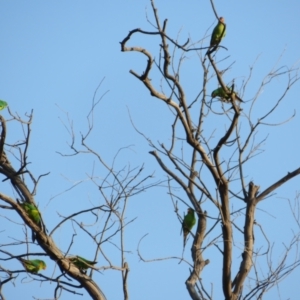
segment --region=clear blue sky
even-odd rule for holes
[[[91,203],[101,203],[101,196],[92,184],[84,183],[65,194],[52,198],[80,180],[85,180],[92,171],[94,159],[81,159],[62,158],[57,152],[68,152],[69,135],[62,123],[67,121],[64,111],[68,112],[75,125],[77,136],[86,129],[86,116],[90,109],[94,92],[101,79],[106,77],[97,96],[109,91],[96,110],[95,130],[90,143],[110,165],[118,148],[131,145],[130,150],[123,151],[118,161],[118,167],[129,163],[134,167],[145,163],[145,175],[154,171],[157,179],[166,178],[153,159],[148,153],[151,149],[145,140],[135,132],[129,120],[128,108],[137,127],[154,141],[167,142],[170,131],[170,124],[166,122],[169,111],[165,106],[150,97],[149,92],[128,72],[130,68],[142,72],[146,60],[139,54],[121,52],[119,43],[130,30],[137,28],[153,30],[145,16],[154,21],[149,0],[105,1],[56,1],[0,1],[0,38],[1,44],[0,67],[0,99],[7,101],[11,110],[22,116],[33,109],[34,115],[29,154],[32,172],[37,175],[51,171],[50,175],[42,180],[36,198],[48,228],[52,228],[61,220],[57,214],[67,215],[80,208],[90,207]],[[276,1],[219,1],[214,2],[218,13],[226,18],[227,34],[222,45],[228,48],[228,53],[218,54],[219,58],[228,54],[233,65],[225,79],[229,81],[235,78],[238,85],[248,74],[250,67],[259,56],[252,80],[244,100],[251,99],[260,85],[263,78],[276,65],[290,67],[300,61],[300,46],[298,29],[300,10],[300,4],[298,0]],[[156,188],[132,199],[128,211],[128,218],[139,217],[128,230],[126,246],[131,253],[127,256],[130,265],[129,284],[130,299],[189,299],[184,283],[189,273],[188,266],[175,260],[145,264],[136,257],[137,243],[144,234],[150,233],[142,244],[142,251],[147,259],[181,255],[183,237],[179,235],[180,225],[174,213],[166,188]],[[282,122],[296,111],[296,117],[290,122],[280,127],[267,127],[259,130],[259,137],[269,136],[264,145],[264,152],[247,166],[247,180],[252,180],[263,189],[299,166],[300,85],[296,84],[269,122]],[[161,20],[168,18],[168,33],[175,38],[181,29],[179,40],[183,42],[189,37],[195,42],[203,38],[210,26],[214,26],[215,18],[208,0],[175,1],[155,0]],[[257,219],[278,247],[275,252],[274,261],[278,259],[283,250],[282,245],[290,240],[293,221],[287,220],[288,206],[284,198],[294,199],[300,179],[295,178],[260,206],[269,213],[258,212]],[[190,54],[184,66],[184,82],[188,95],[194,96],[200,88],[202,75],[199,60],[195,54]],[[121,277],[114,271],[105,271],[103,275],[97,275],[98,282],[108,299],[121,299]],[[255,114],[259,116],[270,107],[284,86],[286,79],[282,77],[277,79],[271,89],[265,89]],[[207,252],[205,258],[209,258],[212,263],[203,272],[203,281],[207,284],[214,283],[214,296],[221,300],[219,271],[214,260],[214,252]],[[282,285],[280,292],[282,299],[297,299],[300,292],[299,281],[300,271],[295,271]],[[4,295],[10,300],[22,291],[28,300],[32,294],[31,285],[18,282],[17,289],[10,284],[4,287]],[[130,45],[147,46],[154,50],[159,40],[153,36],[147,41],[140,35],[129,41]],[[55,238],[59,246],[64,247],[70,242],[71,231],[63,230]],[[85,257],[93,255],[93,247],[77,241],[76,250]],[[53,286],[43,288],[37,287],[36,297],[51,299]],[[8,140],[12,142],[20,138],[21,131],[12,126],[8,126]],[[51,276],[55,265],[48,259],[47,275]],[[280,299],[275,288],[265,299]],[[185,251],[185,258],[190,261],[191,238]],[[77,298],[65,292],[61,299]],[[8,111],[3,111],[2,116],[9,118]],[[186,206],[180,205],[181,212],[186,211]],[[250,102],[245,104],[245,111],[250,107]],[[85,293],[79,299],[89,299]],[[100,256],[99,265],[104,263]],[[21,221],[14,214],[14,220]]]

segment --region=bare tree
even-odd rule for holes
[[[299,245],[299,232],[295,234],[289,245],[281,262],[276,266],[272,261],[272,246],[263,230],[263,226],[257,223],[255,219],[257,206],[278,188],[291,179],[300,174],[300,167],[284,175],[264,190],[260,190],[258,183],[245,179],[250,170],[246,166],[253,157],[260,153],[264,139],[257,141],[256,137],[259,127],[272,125],[268,119],[285,98],[288,92],[299,79],[299,69],[294,67],[273,69],[266,75],[250,104],[246,106],[243,102],[243,96],[252,78],[252,70],[242,86],[236,89],[233,78],[231,86],[222,79],[231,66],[220,69],[219,64],[224,64],[224,59],[217,63],[216,58],[225,48],[219,44],[210,48],[196,45],[188,39],[184,44],[180,44],[177,39],[169,36],[167,32],[167,19],[161,22],[153,0],[151,2],[154,18],[153,31],[138,29],[131,30],[121,43],[121,51],[126,52],[131,51],[140,53],[146,57],[147,62],[142,74],[130,69],[130,73],[143,83],[153,97],[165,103],[172,118],[172,130],[169,144],[152,142],[152,140],[144,135],[152,148],[150,153],[169,178],[169,193],[174,203],[175,210],[178,214],[177,202],[181,201],[195,210],[198,216],[198,224],[191,251],[193,267],[186,281],[186,286],[192,299],[213,299],[212,291],[201,282],[202,272],[205,267],[209,268],[209,260],[205,259],[204,252],[214,246],[218,249],[222,260],[222,289],[226,300],[262,298],[265,292],[275,285],[297,267],[300,262],[297,257],[290,265],[286,260],[292,248]],[[187,53],[197,54],[202,68],[202,80],[200,92],[193,98],[188,97],[181,72]],[[288,80],[284,89],[267,112],[261,114],[258,118],[253,115],[253,109],[259,101],[260,91],[278,77],[284,77]],[[148,37],[158,36],[160,40],[158,47],[158,55],[143,47],[128,45],[130,39],[138,34]],[[210,95],[209,83],[214,80],[226,95],[214,103]],[[254,234],[255,224],[265,238],[263,245],[267,245],[267,251],[256,250]],[[267,275],[263,275],[256,267],[256,262],[264,257],[266,261]],[[241,252],[238,271],[233,272],[233,256],[236,251]],[[239,240],[242,234],[243,246],[237,246],[234,241]],[[158,73],[162,76],[159,85],[157,78],[151,78]],[[178,192],[178,185],[184,192],[185,196]],[[217,17],[216,9],[211,5]],[[218,127],[211,125],[218,123]]]
[[[293,271],[300,263],[297,255],[292,261],[288,259],[299,245],[299,232],[295,232],[280,261],[276,264],[273,259],[274,244],[264,232],[264,225],[255,220],[257,206],[283,184],[299,174],[300,168],[295,169],[260,192],[259,184],[247,179],[250,172],[248,165],[256,155],[260,153],[265,139],[257,139],[258,128],[271,125],[270,118],[285,98],[288,92],[299,79],[298,69],[293,67],[273,69],[266,75],[254,97],[247,103],[243,96],[253,76],[252,72],[238,89],[233,79],[229,85],[224,79],[231,64],[222,69],[219,65],[227,63],[227,59],[217,60],[218,55],[227,49],[220,43],[208,48],[204,40],[199,43],[191,43],[189,39],[182,44],[167,34],[167,19],[161,24],[156,7],[151,0],[155,23],[153,32],[134,28],[121,43],[122,51],[139,52],[148,59],[143,74],[129,71],[143,83],[153,97],[165,104],[172,119],[170,143],[155,143],[145,136],[152,148],[150,153],[168,177],[168,191],[179,221],[183,222],[178,207],[179,202],[194,209],[198,216],[196,234],[190,233],[193,238],[190,263],[182,257],[175,257],[191,267],[186,286],[192,299],[214,299],[213,291],[202,280],[205,270],[209,270],[211,262],[204,256],[213,249],[221,257],[222,287],[225,299],[262,299],[265,293]],[[143,176],[143,167],[116,166],[118,157],[126,148],[119,151],[110,165],[89,142],[94,126],[94,111],[101,98],[96,101],[96,91],[91,110],[87,117],[88,131],[78,136],[68,115],[66,128],[70,134],[70,153],[58,153],[64,157],[75,159],[84,156],[92,156],[98,169],[88,173],[88,180],[99,193],[100,202],[96,206],[92,200],[86,208],[77,210],[72,207],[66,216],[57,207],[58,218],[53,218],[55,225],[50,226],[40,211],[37,199],[39,182],[47,179],[48,173],[37,176],[30,170],[29,151],[33,113],[29,114],[25,120],[9,111],[12,119],[6,120],[0,116],[1,129],[0,152],[0,172],[2,179],[0,197],[1,219],[10,225],[1,229],[0,233],[8,238],[9,242],[0,241],[0,299],[5,299],[5,288],[10,282],[17,286],[24,281],[23,275],[41,286],[51,284],[54,299],[58,299],[64,294],[83,296],[83,289],[94,299],[106,299],[100,278],[102,270],[114,270],[119,275],[124,299],[130,299],[127,284],[129,270],[126,245],[125,229],[136,220],[126,218],[128,203],[131,198],[161,182],[147,183],[151,175]],[[203,75],[198,94],[192,98],[185,87],[183,67],[188,52],[198,56]],[[281,76],[288,79],[283,91],[268,110],[257,118],[253,113],[254,107],[259,104],[260,91]],[[131,37],[139,33],[148,38],[155,36],[160,39],[158,60],[148,49],[127,45]],[[26,269],[20,266],[24,259],[41,261],[46,258],[51,262],[46,266],[52,270],[52,276],[45,276],[42,271]],[[88,239],[94,254],[86,263],[76,251],[76,245]],[[210,98],[211,90],[210,83],[220,86],[225,94],[215,102]],[[12,142],[7,141],[10,134],[10,125],[19,125],[23,136]],[[294,205],[290,203],[292,218],[300,225],[298,196]],[[70,230],[63,247],[57,240],[58,231],[66,229]],[[161,75],[161,82],[151,77],[155,72]],[[257,266],[264,259],[264,272]],[[238,268],[233,264],[238,253],[239,260]],[[95,264],[100,256],[106,263]],[[61,194],[67,195],[75,184]],[[36,300],[41,298],[32,291]],[[216,9],[212,7],[218,19]],[[15,261],[19,267],[13,267]]]
[[[70,134],[70,153],[60,155],[75,157],[83,155],[91,155],[95,161],[95,165],[101,169],[100,174],[95,171],[89,175],[89,181],[98,192],[101,199],[99,205],[91,205],[85,209],[77,211],[71,206],[69,215],[61,215],[59,206],[57,209],[59,216],[54,227],[50,229],[45,222],[38,208],[39,206],[35,198],[40,180],[49,174],[43,174],[37,177],[29,170],[30,163],[28,154],[33,114],[28,115],[26,121],[9,111],[12,118],[6,121],[1,115],[0,120],[2,128],[0,146],[0,173],[2,177],[1,190],[6,185],[11,187],[12,195],[0,191],[1,204],[0,209],[4,212],[1,217],[9,222],[11,228],[16,227],[17,236],[14,236],[12,231],[5,227],[5,231],[12,241],[7,243],[1,242],[0,248],[0,299],[6,299],[2,287],[10,282],[16,285],[20,284],[18,277],[24,273],[33,281],[44,285],[48,283],[53,287],[53,299],[59,299],[62,294],[67,292],[76,295],[83,295],[83,289],[89,294],[92,299],[106,299],[98,280],[93,279],[97,276],[101,276],[101,271],[114,270],[121,275],[122,280],[119,288],[123,290],[124,299],[129,299],[127,284],[129,268],[126,258],[126,241],[124,237],[125,230],[135,219],[128,219],[126,215],[127,207],[131,197],[135,196],[158,183],[147,183],[152,175],[143,176],[143,167],[134,167],[124,165],[119,169],[114,165],[123,148],[114,157],[111,167],[106,163],[99,153],[90,147],[87,141],[93,130],[94,124],[94,109],[104,95],[97,100],[97,91],[101,83],[95,93],[91,110],[87,117],[88,127],[87,133],[81,134],[78,144],[72,123],[68,115],[69,123],[65,124]],[[12,261],[37,260],[41,261],[46,256],[54,263],[47,267],[53,270],[52,277],[45,276],[42,271],[26,269],[20,267],[15,270],[12,266]],[[79,253],[74,253],[76,244],[81,243],[87,239],[94,252],[94,257],[86,259],[90,262],[85,263]],[[19,124],[24,135],[21,139],[10,144],[6,140],[9,132],[7,124]],[[68,245],[61,248],[57,244],[55,236],[57,232],[68,226],[71,228],[66,238]],[[101,265],[94,263],[99,257],[103,258],[105,263]],[[119,257],[118,262],[113,258],[117,255]],[[36,215],[26,208],[32,208]],[[39,297],[32,292],[36,299]],[[75,187],[71,186],[68,190]]]

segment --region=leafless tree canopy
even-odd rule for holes
[[[252,77],[251,71],[242,87],[236,87],[233,79],[230,87],[224,81],[224,76],[231,66],[221,70],[216,59],[226,50],[219,44],[207,51],[207,47],[198,46],[187,41],[184,45],[168,35],[167,28],[168,20],[161,21],[153,1],[151,1],[155,22],[153,31],[138,29],[131,30],[121,43],[121,50],[125,52],[131,51],[140,53],[147,59],[146,66],[141,74],[133,70],[129,72],[143,83],[153,97],[166,104],[173,117],[171,141],[168,145],[162,143],[156,144],[146,137],[153,150],[149,152],[168,176],[170,184],[169,190],[176,210],[178,200],[194,208],[198,216],[198,224],[192,247],[193,268],[185,283],[192,299],[212,299],[210,288],[203,285],[201,280],[203,268],[209,268],[209,261],[205,259],[205,252],[213,246],[217,247],[222,258],[222,285],[224,297],[228,300],[257,298],[261,299],[264,293],[299,265],[299,259],[287,266],[285,262],[287,255],[277,267],[270,265],[271,247],[264,253],[254,251],[255,240],[254,235],[255,225],[263,232],[262,227],[254,221],[257,205],[283,184],[300,174],[299,167],[280,178],[264,190],[260,190],[259,183],[246,181],[246,165],[255,155],[259,154],[264,140],[256,141],[256,135],[260,127],[280,124],[268,124],[268,119],[285,97],[288,91],[299,79],[299,70],[292,67],[272,70],[266,76],[251,103],[249,110],[244,110],[243,95]],[[181,70],[187,54],[192,52],[197,54],[202,67],[203,79],[198,95],[191,100],[181,80]],[[282,93],[269,109],[257,119],[253,117],[252,110],[258,101],[260,90],[277,77],[287,77],[287,83]],[[143,47],[129,45],[131,37],[142,34],[150,39],[154,36],[159,36],[158,55]],[[218,99],[221,110],[216,109],[216,104],[212,102],[209,87],[210,81],[215,81],[215,85],[221,87],[227,95],[225,99]],[[269,264],[269,276],[262,276],[255,268],[255,263],[262,255]],[[237,272],[233,272],[232,264],[234,251],[240,251],[240,265]],[[286,251],[286,255],[299,242],[299,233],[295,235]],[[241,233],[243,237],[243,247],[235,247],[234,241]],[[161,75],[161,82],[158,86],[152,77],[158,70]],[[183,189],[185,196],[177,193],[176,185]],[[207,130],[217,122],[218,128]],[[250,279],[249,274],[254,269],[254,275]],[[270,244],[265,236],[265,244]],[[212,5],[217,18],[216,8]],[[241,91],[240,96],[234,91]]]
[[[259,183],[248,180],[249,170],[248,165],[252,158],[261,153],[265,139],[257,139],[258,130],[263,126],[280,125],[271,123],[269,118],[278,108],[291,88],[299,79],[299,69],[284,67],[272,70],[266,75],[254,97],[250,100],[242,99],[253,76],[252,69],[241,87],[236,85],[233,77],[230,83],[225,82],[225,74],[232,66],[221,69],[220,65],[228,62],[222,57],[223,53],[230,51],[220,43],[209,48],[204,42],[192,43],[188,38],[184,44],[167,34],[167,20],[160,21],[157,8],[151,0],[154,22],[152,31],[140,29],[132,29],[121,43],[121,52],[131,51],[146,58],[144,70],[140,73],[130,69],[131,74],[142,83],[150,93],[152,101],[162,101],[165,105],[167,114],[172,118],[170,139],[166,143],[155,142],[136,129],[150,143],[150,153],[157,164],[167,175],[167,188],[179,222],[183,222],[178,206],[180,202],[194,209],[198,217],[191,250],[191,264],[182,257],[174,257],[190,266],[190,273],[185,283],[191,299],[213,299],[213,291],[203,283],[204,270],[209,270],[211,263],[205,256],[208,251],[216,251],[221,261],[219,268],[222,273],[222,289],[225,300],[248,299],[261,299],[267,291],[292,272],[300,263],[298,256],[290,263],[289,256],[299,244],[299,232],[295,232],[279,263],[274,263],[272,257],[274,244],[265,233],[263,225],[255,220],[257,207],[278,188],[291,179],[300,174],[300,166],[284,175],[264,190],[260,189]],[[60,214],[54,226],[50,227],[43,218],[36,198],[38,185],[41,180],[47,181],[48,173],[37,176],[31,172],[28,152],[31,137],[32,113],[24,119],[9,110],[10,120],[5,120],[1,115],[0,166],[1,181],[0,200],[1,218],[15,228],[18,234],[9,237],[10,242],[0,242],[0,299],[5,299],[4,287],[9,283],[18,284],[25,277],[42,285],[49,284],[53,290],[53,299],[58,299],[64,294],[83,296],[83,288],[93,299],[106,300],[100,280],[95,280],[104,270],[111,269],[122,277],[120,288],[125,300],[129,299],[127,283],[130,267],[127,262],[124,231],[135,220],[126,218],[127,205],[131,198],[161,183],[152,179],[153,174],[144,175],[144,167],[132,167],[128,164],[118,169],[115,165],[119,152],[110,166],[97,151],[91,147],[88,140],[93,130],[95,109],[101,98],[97,99],[97,89],[87,119],[88,131],[78,136],[68,115],[66,127],[70,135],[69,153],[57,153],[62,156],[74,159],[87,155],[92,156],[101,173],[89,173],[89,181],[97,191],[101,200],[100,205],[93,205],[77,211],[71,210],[69,215]],[[253,114],[254,107],[259,103],[260,90],[281,76],[287,79],[285,88],[269,109],[258,117]],[[190,53],[201,67],[202,77],[198,94],[192,99],[184,85],[182,68],[186,58]],[[46,276],[42,272],[31,272],[22,268],[22,259],[46,259],[51,262],[52,276]],[[74,247],[83,237],[91,242],[95,257],[85,258],[91,261],[82,267],[82,259],[76,262],[81,253],[73,253]],[[140,46],[129,45],[133,36],[142,36],[146,38],[159,37],[156,54]],[[56,239],[57,232],[68,226],[72,227],[67,249],[62,249]],[[10,124],[19,126],[23,135],[13,142],[8,142]],[[211,83],[224,90],[225,96],[213,101],[210,88]],[[299,206],[294,207],[291,202],[291,215],[300,227]],[[112,245],[121,262],[117,264],[111,258],[112,252],[107,250],[106,245]],[[265,273],[256,266],[261,260],[265,261]],[[254,233],[263,237],[257,245]],[[20,262],[19,268],[13,268],[10,262]],[[83,215],[89,218],[89,225],[82,222]],[[211,1],[213,12],[218,19],[217,9]],[[105,263],[93,264],[100,256]],[[4,186],[10,188],[11,192],[3,192]],[[139,257],[145,261],[142,252],[138,250]],[[238,266],[233,265],[238,253]],[[153,74],[160,74],[160,83]],[[1,228],[1,234],[7,233],[5,228]],[[26,205],[34,209],[28,212]]]
[[[94,276],[103,276],[101,271],[110,269],[120,274],[122,278],[121,290],[123,289],[124,299],[128,299],[127,281],[129,268],[126,258],[124,235],[125,229],[135,220],[126,218],[126,210],[129,199],[153,186],[159,183],[148,183],[152,175],[143,176],[143,166],[133,168],[128,165],[116,170],[114,165],[122,148],[115,156],[112,166],[108,166],[99,154],[89,147],[87,140],[93,129],[94,119],[94,109],[101,99],[97,100],[94,98],[91,110],[87,118],[88,124],[88,132],[81,135],[79,144],[76,140],[71,120],[67,125],[70,135],[70,153],[60,155],[75,157],[82,155],[90,155],[94,157],[96,166],[98,164],[101,169],[101,174],[91,174],[89,179],[98,191],[102,202],[99,206],[92,205],[80,211],[74,211],[73,207],[70,208],[70,215],[60,215],[55,226],[50,229],[44,222],[35,199],[38,185],[41,179],[46,180],[48,173],[36,177],[31,172],[29,166],[28,152],[32,120],[32,112],[28,117],[26,121],[8,111],[12,117],[8,122],[0,115],[0,120],[2,129],[0,151],[0,172],[2,176],[2,186],[6,184],[12,186],[13,196],[0,192],[1,210],[6,211],[13,211],[20,216],[22,221],[13,219],[7,219],[11,224],[19,227],[19,236],[13,237],[13,241],[8,243],[0,243],[0,268],[1,280],[0,299],[5,299],[3,288],[5,284],[10,283],[18,284],[17,278],[26,275],[34,281],[44,284],[51,283],[53,288],[53,299],[59,299],[63,292],[83,296],[82,288],[86,290],[92,299],[106,299],[98,280],[94,280]],[[52,260],[53,264],[47,267],[54,269],[52,277],[45,276],[42,272],[27,272],[23,268],[12,269],[10,262],[25,259],[36,259],[43,260],[46,256]],[[105,264],[87,265],[88,271],[72,262],[73,257],[81,254],[72,252],[75,245],[82,242],[87,237],[94,252],[94,258],[85,258],[95,262],[100,258],[105,260]],[[21,127],[24,137],[12,144],[6,143],[6,137],[9,133],[7,123],[18,123]],[[62,249],[56,244],[55,234],[70,224],[74,232],[65,237],[70,241],[66,251]],[[24,203],[34,205],[37,209],[40,221],[36,222],[24,207]],[[112,252],[119,257],[120,264],[116,265],[112,259]],[[81,220],[85,215],[90,223],[86,224]],[[113,250],[106,248],[108,244],[113,244]],[[14,162],[15,168],[9,158],[10,156]],[[91,226],[96,228],[91,231]]]

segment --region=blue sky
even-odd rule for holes
[[[151,149],[146,141],[136,133],[130,122],[129,111],[137,128],[154,141],[167,143],[170,135],[170,114],[165,105],[152,98],[144,86],[129,73],[130,68],[141,73],[146,61],[139,53],[121,53],[119,43],[131,29],[140,28],[153,31],[145,16],[154,22],[149,0],[105,1],[0,1],[0,32],[1,48],[0,99],[7,101],[11,110],[21,116],[33,109],[34,114],[29,154],[31,171],[37,176],[44,173],[52,172],[40,182],[36,198],[47,225],[51,229],[61,220],[58,214],[68,215],[76,209],[85,208],[101,203],[101,197],[94,185],[87,181],[88,175],[92,172],[95,160],[83,156],[76,158],[61,157],[57,152],[70,153],[67,144],[71,139],[64,125],[67,121],[66,112],[73,121],[76,137],[87,128],[86,117],[91,107],[93,95],[100,81],[105,77],[97,96],[109,91],[97,107],[95,113],[95,129],[89,141],[109,165],[120,147],[130,147],[122,151],[116,165],[120,167],[129,163],[133,167],[145,165],[144,175],[155,172],[155,180],[166,179],[153,158],[148,153]],[[300,4],[297,0],[281,1],[219,1],[214,2],[218,13],[226,18],[227,34],[222,44],[229,50],[217,53],[219,59],[230,54],[228,62],[234,63],[224,79],[228,82],[234,78],[239,86],[249,73],[249,69],[257,59],[250,85],[244,96],[246,112],[249,108],[253,97],[266,74],[275,66],[299,66],[300,54],[300,45],[297,27],[299,22]],[[127,257],[130,266],[129,291],[131,299],[189,299],[184,283],[189,273],[188,266],[175,260],[147,263],[140,262],[136,253],[138,241],[144,234],[150,233],[141,245],[144,254],[147,259],[182,255],[182,241],[179,224],[166,188],[159,187],[132,198],[128,210],[128,218],[139,217],[128,230],[126,246],[131,253]],[[247,165],[247,180],[252,180],[263,189],[300,165],[298,153],[299,145],[300,105],[299,98],[300,84],[296,83],[288,94],[285,100],[270,119],[270,123],[283,121],[296,112],[296,116],[288,123],[279,127],[262,127],[257,134],[260,139],[269,136],[263,146],[264,152]],[[200,0],[182,1],[155,0],[161,20],[168,18],[168,33],[175,38],[180,30],[179,41],[184,43],[188,37],[195,43],[207,35],[204,44],[209,42],[209,35],[216,22],[209,1]],[[293,199],[299,187],[299,177],[289,182],[270,198],[262,203],[257,214],[257,222],[263,225],[276,247],[274,260],[278,259],[283,250],[282,243],[288,243],[292,230],[299,230],[289,216],[287,198]],[[194,97],[201,87],[202,71],[198,56],[191,52],[184,63],[182,81],[189,97]],[[281,77],[264,90],[254,114],[254,119],[270,108],[284,87],[287,78]],[[121,299],[121,276],[114,271],[105,271],[103,275],[96,276],[108,299]],[[203,272],[203,281],[207,284],[214,283],[214,294],[217,300],[220,296],[220,282],[218,264],[214,259],[216,252],[212,250],[204,255],[212,262]],[[280,292],[282,299],[296,299],[300,291],[299,284],[300,271],[295,271],[282,285]],[[146,38],[138,34],[127,44],[147,47],[158,56],[158,37]],[[4,294],[10,300],[22,290],[29,300],[31,294],[31,285],[18,283],[16,290],[11,284],[4,287]],[[67,227],[55,236],[55,240],[63,249],[69,243],[71,229]],[[87,258],[93,255],[93,245],[86,247],[86,241],[76,240],[75,249]],[[22,134],[21,129],[8,122],[8,142],[17,141]],[[38,285],[36,298],[51,298],[53,286],[42,288]],[[276,289],[266,295],[266,299],[279,299],[278,293]],[[47,275],[51,276],[55,265],[48,260]],[[69,192],[58,195],[65,190],[80,181],[84,181]],[[185,251],[185,258],[190,261],[189,252],[191,238]],[[96,168],[100,177],[104,176],[102,168]],[[179,205],[183,215],[187,208],[183,205]],[[5,109],[1,114],[6,118],[10,117]],[[65,293],[61,299],[69,299],[70,295]],[[215,124],[209,124],[209,130],[213,131]],[[12,191],[6,186],[6,193],[12,195]],[[15,220],[21,221],[16,215],[10,215]],[[89,299],[85,293],[79,299]],[[15,237],[20,234],[19,229],[15,233]],[[238,264],[240,255],[236,254]],[[159,77],[152,79],[159,82]],[[100,256],[99,265],[103,263]]]

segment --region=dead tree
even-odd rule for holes
[[[233,83],[230,89],[223,78],[230,66],[224,70],[219,69],[215,57],[222,52],[220,46],[205,55],[207,47],[197,47],[188,41],[182,44],[168,35],[167,28],[168,19],[161,23],[153,0],[151,0],[155,29],[151,31],[138,28],[130,31],[121,43],[121,52],[138,52],[148,59],[142,74],[130,69],[133,76],[142,82],[152,97],[164,103],[167,107],[166,114],[171,113],[173,120],[169,146],[163,143],[157,144],[146,138],[153,149],[149,152],[169,178],[170,185],[169,190],[176,209],[178,200],[194,208],[198,216],[198,224],[191,251],[193,267],[186,281],[186,286],[191,298],[195,300],[212,299],[209,289],[201,283],[202,270],[209,267],[209,260],[205,260],[204,253],[213,246],[218,247],[222,262],[222,289],[226,300],[261,298],[266,290],[277,284],[282,277],[287,275],[299,265],[299,259],[287,267],[283,261],[277,267],[269,268],[269,276],[263,277],[256,271],[254,275],[255,279],[249,279],[249,275],[258,256],[263,255],[268,261],[270,250],[263,254],[255,251],[255,243],[254,232],[256,223],[255,218],[257,206],[276,189],[291,179],[300,174],[300,167],[283,175],[266,189],[260,190],[259,184],[245,179],[245,164],[258,153],[264,140],[256,142],[255,138],[258,128],[267,125],[266,119],[274,112],[289,90],[299,79],[298,70],[293,68],[273,70],[263,80],[261,88],[279,76],[286,76],[287,83],[283,91],[268,112],[262,115],[255,121],[250,112],[257,101],[259,93],[245,105],[242,100],[244,92],[251,77],[251,72],[248,78],[239,89],[242,93],[239,97]],[[199,93],[191,99],[187,94],[180,71],[186,56],[190,51],[198,55],[202,69],[202,83],[199,81]],[[140,35],[150,38],[159,37],[158,51],[154,54],[149,50],[140,46],[129,45],[131,38]],[[240,233],[243,237],[243,245],[240,251],[240,264],[237,271],[233,272],[232,260],[235,247],[234,240]],[[221,99],[216,103],[212,103],[210,85],[213,80],[215,86],[219,85],[227,94],[226,101]],[[173,185],[181,187],[186,197],[178,195]],[[291,247],[299,242],[299,234],[295,234]],[[153,78],[158,72],[161,76],[161,83],[157,84],[158,80]],[[250,280],[249,288],[245,288],[246,279]],[[194,74],[190,74],[191,81]],[[246,112],[243,106],[248,107]],[[235,220],[239,217],[239,223]]]
[[[68,210],[69,215],[60,214],[60,207],[55,207],[59,215],[54,212],[52,220],[56,220],[56,225],[51,228],[47,225],[39,208],[41,204],[36,201],[37,188],[41,179],[47,180],[48,173],[37,177],[31,172],[28,151],[30,144],[30,138],[32,119],[32,112],[26,121],[15,115],[10,110],[11,119],[7,121],[0,115],[1,132],[0,149],[0,173],[2,178],[0,196],[0,207],[2,220],[6,219],[10,227],[16,226],[16,230],[2,226],[2,236],[6,233],[14,241],[6,243],[2,238],[0,244],[0,298],[5,299],[3,286],[12,281],[15,285],[22,284],[17,277],[26,275],[33,281],[44,285],[50,283],[53,290],[53,299],[59,299],[63,293],[70,293],[74,295],[83,295],[83,289],[90,295],[91,299],[102,300],[106,299],[101,286],[101,280],[97,279],[105,269],[115,270],[122,278],[122,283],[119,288],[123,291],[124,299],[129,299],[127,283],[129,268],[126,258],[126,241],[123,235],[126,229],[135,219],[126,219],[126,212],[128,203],[132,197],[155,185],[147,180],[153,175],[143,176],[143,166],[134,168],[125,165],[121,169],[117,169],[114,165],[110,166],[104,161],[100,154],[90,147],[87,138],[91,135],[93,130],[94,110],[99,101],[94,98],[91,110],[87,118],[88,124],[87,134],[82,134],[79,140],[79,145],[75,139],[76,135],[70,121],[69,131],[71,140],[70,145],[71,153],[60,155],[74,157],[90,155],[101,171],[89,174],[89,181],[98,192],[98,205],[91,204],[84,209],[77,210],[72,206]],[[92,261],[101,260],[101,265],[97,264],[82,266],[75,263],[73,258],[84,254],[74,253],[77,244],[81,244],[83,239],[88,241],[88,245],[94,252],[94,257],[87,258]],[[18,268],[13,268],[13,262],[21,261],[21,259],[37,259],[41,260],[48,259],[46,268],[51,270],[51,275],[47,276],[40,272],[25,270],[20,263]],[[24,136],[14,143],[8,143],[7,138],[10,134],[9,128],[11,124],[20,126]],[[61,249],[56,242],[56,233],[69,225],[73,231],[63,237],[68,243]],[[24,204],[32,204],[39,219],[34,218],[24,207]],[[118,256],[120,263],[116,264],[112,258],[113,253]],[[114,249],[106,250],[112,243]],[[114,157],[113,162],[118,159],[118,154]],[[73,199],[74,203],[82,199]],[[84,216],[88,223],[83,221]],[[34,291],[31,293],[37,298]],[[19,234],[14,236],[15,231]],[[67,190],[64,194],[68,196]],[[92,226],[96,230],[91,230]],[[47,297],[43,293],[43,298]]]

